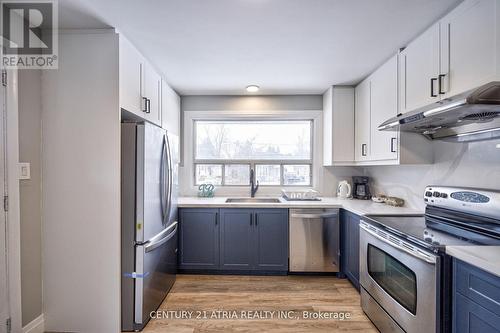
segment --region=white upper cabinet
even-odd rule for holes
[[[489,82],[500,80],[500,0],[466,0],[412,42],[399,55],[400,69],[400,80],[399,84],[400,102],[400,112],[405,113],[420,108],[478,87]]]
[[[141,92],[143,103],[145,103],[143,106],[143,110],[146,110],[142,117],[151,122],[161,126],[161,77],[148,62],[144,62],[142,69]]]
[[[500,2],[496,0],[467,0],[442,19],[440,23],[441,33],[441,78],[442,92],[446,98],[480,86],[486,83],[499,80],[500,76],[499,64],[500,60]]]
[[[431,163],[433,159],[432,147],[422,135],[414,133],[401,133],[397,131],[379,131],[378,126],[389,118],[395,117],[398,113],[398,56],[394,55],[355,88],[355,165],[386,165],[409,164],[424,164]]]
[[[371,147],[370,142],[370,107],[371,109],[370,97],[371,83],[368,77],[355,88],[355,161],[368,161],[370,158],[370,151]]]
[[[380,131],[377,129],[379,125],[388,119],[394,117],[398,114],[398,58],[396,54],[370,76],[371,86],[371,139],[370,160],[390,160],[398,158],[397,148],[398,146],[398,131]]]
[[[127,39],[120,35],[119,38],[119,93],[120,107],[142,118],[158,125],[161,125],[161,77],[147,61]]]
[[[435,24],[407,46],[400,54],[399,58],[400,68],[400,112],[405,113],[432,103],[439,101],[438,81],[439,69],[439,24]]]
[[[126,40],[121,34],[119,37],[119,91],[120,107],[135,114],[142,116],[142,96],[141,92],[142,72],[142,67],[144,60],[140,54],[127,39]]]
[[[161,87],[161,90],[162,127],[169,132],[179,136],[180,134],[180,97],[163,79]]]
[[[326,166],[352,164],[354,160],[354,134],[355,129],[354,122],[354,88],[345,86],[332,86],[323,94],[323,165]]]

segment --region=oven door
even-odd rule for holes
[[[439,257],[431,253],[422,250],[409,243],[361,220],[360,227],[360,283],[365,291],[363,303],[368,304],[372,297],[385,311],[405,332],[410,333],[436,332],[437,328],[436,312]]]

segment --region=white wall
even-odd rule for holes
[[[115,333],[120,332],[120,132],[120,115],[118,101],[118,39],[116,34],[112,31],[107,33],[66,33],[59,36],[59,69],[43,71],[42,78],[42,208],[43,287],[45,330],[51,332],[76,332]]]
[[[41,266],[42,262],[41,253],[41,132],[41,70],[20,70],[18,75],[19,87],[19,162],[29,162],[31,167],[31,180],[20,180],[21,260],[22,323],[23,327],[42,314],[42,277]]]
[[[471,143],[452,143],[436,141],[428,143],[433,145],[435,163],[431,165],[411,166],[376,166],[363,168],[364,174],[373,178],[372,181],[374,193],[384,193],[405,198],[409,207],[424,208],[422,196],[426,185],[440,185],[473,187],[500,190],[500,149],[496,147],[500,144],[500,140],[493,140]]]

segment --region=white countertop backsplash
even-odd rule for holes
[[[380,203],[376,203],[370,200],[342,199],[335,197],[322,197],[320,201],[287,201],[280,197],[280,203],[225,203],[229,197],[215,197],[211,198],[189,197],[180,197],[178,200],[178,207],[205,207],[244,208],[343,208],[358,215],[403,215],[424,214],[423,210],[406,207],[395,207]]]

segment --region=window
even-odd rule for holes
[[[289,120],[285,121],[257,120],[219,121],[198,120],[194,121],[194,142],[195,184],[210,183],[216,185],[239,186],[249,185],[250,169],[254,169],[256,178],[262,186],[310,186],[312,175],[312,120]]]

